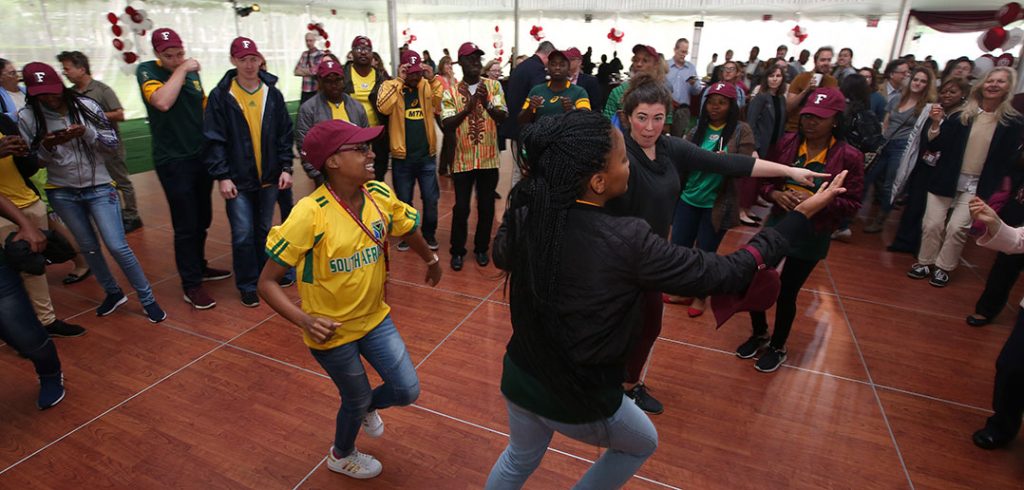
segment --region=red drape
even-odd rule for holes
[[[929,11],[911,10],[910,15],[922,23],[940,32],[954,33],[977,32],[986,30],[999,25],[997,20],[998,10],[950,11]]]

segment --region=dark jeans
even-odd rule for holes
[[[187,290],[201,285],[205,265],[205,246],[207,231],[212,221],[212,199],[213,181],[207,172],[206,167],[197,159],[171,162],[156,166],[155,169],[168,201],[174,234],[174,248],[176,265],[180,276],[183,289]]]
[[[1014,437],[1018,434],[1024,414],[1024,309],[1019,314],[1013,330],[1003,347],[996,363],[996,372],[993,396],[993,409],[995,413],[988,418],[986,426],[999,433]]]
[[[61,366],[55,345],[42,325],[37,318],[20,276],[0,260],[0,309],[3,313],[0,317],[0,340],[8,344],[20,354],[29,359],[34,365],[38,376],[53,376],[61,373]]]
[[[267,238],[272,223],[278,192],[276,186],[268,186],[255,191],[239,191],[237,197],[226,201],[226,209],[231,228],[233,264],[236,286],[241,292],[256,291],[257,281],[267,258],[265,250]]]
[[[891,194],[892,188],[901,158],[907,148],[908,139],[891,139],[886,145],[871,166],[865,171],[862,203],[873,185],[875,189],[874,196],[875,202],[879,203],[883,214],[892,211]]]
[[[987,278],[985,288],[978,300],[974,312],[989,319],[994,319],[1002,310],[1008,301],[1010,292],[1024,267],[1024,254],[1010,255],[999,252]],[[1012,197],[998,213],[1007,226],[1016,227],[1024,225],[1024,206]]]
[[[901,216],[898,229],[890,247],[895,251],[903,251],[910,252],[916,255],[919,249],[922,235],[922,224],[926,208],[927,198],[927,186],[932,174],[933,167],[929,166],[920,160],[911,175],[907,185],[907,200]]]
[[[691,205],[679,199],[676,206],[671,235],[673,244],[689,248],[696,246],[699,250],[715,253],[727,230],[715,231],[712,221],[712,214],[713,208],[699,208]]]
[[[644,291],[642,295],[642,329],[640,335],[631,346],[627,355],[626,376],[625,383],[635,383],[639,381],[653,345],[661,333],[664,304],[662,300],[662,293],[658,291]]]
[[[784,348],[794,322],[797,310],[796,302],[799,291],[819,261],[810,261],[787,256],[780,275],[781,283],[780,293],[776,304],[775,327],[771,337],[770,346],[776,349]],[[768,332],[766,312],[750,312],[752,322],[753,334],[759,336],[765,336]]]
[[[499,169],[479,169],[465,172],[453,173],[452,178],[455,190],[455,203],[453,211],[450,254],[454,256],[464,256],[467,252],[465,247],[467,239],[470,204],[475,185],[477,200],[477,223],[474,243],[475,247],[474,253],[488,253],[495,210],[495,202],[494,195],[499,176]]]
[[[374,165],[375,180],[384,182],[388,171],[390,146],[389,139],[389,134],[386,126],[385,129],[378,138],[372,142],[372,149],[375,154]]]
[[[328,350],[310,350],[313,356],[336,384],[342,400],[337,416],[334,446],[341,456],[347,456],[353,452],[357,436],[363,419],[368,411],[412,404],[418,397],[420,390],[418,378],[405,345],[389,315],[380,324],[359,340]],[[360,356],[366,359],[382,379],[383,384],[371,390],[370,383]]]
[[[434,240],[438,223],[438,204],[440,193],[437,175],[436,160],[432,155],[419,159],[394,159],[392,165],[393,181],[397,197],[404,203],[415,207],[412,201],[414,186],[418,181],[422,200],[422,219],[421,228],[423,237],[428,240]]]

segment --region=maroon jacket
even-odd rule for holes
[[[826,208],[817,214],[812,220],[814,231],[819,232],[833,231],[845,220],[853,218],[861,206],[861,202],[863,190],[864,158],[862,153],[844,141],[839,140],[829,151],[826,157],[826,172],[834,176],[845,170],[849,171],[843,184],[847,191],[838,197]],[[775,162],[792,164],[795,160],[803,139],[798,132],[787,133],[771,149],[768,159]],[[784,189],[785,178],[763,179],[760,191],[761,196],[772,203],[771,191]],[[776,205],[772,209],[773,214],[785,214],[785,210]]]

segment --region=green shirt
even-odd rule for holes
[[[690,174],[680,198],[686,203],[694,207],[708,209],[713,208],[724,178],[721,174],[694,170]],[[715,127],[709,125],[705,133],[701,146],[705,150],[714,152],[719,151],[728,151],[722,140],[722,133],[725,126]]]
[[[425,115],[419,99],[419,91],[415,89],[409,89],[407,86],[402,88],[404,98],[405,116],[406,160],[427,158],[429,155],[429,143],[427,138],[425,120]]]
[[[588,93],[585,90],[577,85],[573,85],[567,81],[567,87],[556,93],[551,87],[551,82],[547,82],[534,86],[529,93],[522,109],[528,109],[530,99],[534,96],[541,96],[544,100],[543,105],[537,109],[536,116],[536,120],[545,116],[556,115],[564,112],[560,97],[565,97],[569,99],[575,109],[591,109]]]
[[[625,93],[629,87],[629,81],[622,83],[611,91],[606,101],[603,113],[608,119],[612,119],[618,111],[622,109],[623,100]],[[673,108],[669,106],[666,110],[666,114],[665,125],[671,125],[673,117]],[[671,95],[671,85],[666,85],[667,89]],[[620,121],[620,124],[624,125],[626,121]]]
[[[163,67],[156,61],[149,61],[141,64],[137,70],[137,78],[146,108],[151,132],[154,164],[159,166],[173,161],[198,158],[204,142],[202,132],[205,95],[198,73],[194,72],[188,73],[177,99],[168,111],[164,112],[157,109],[149,103],[150,96],[167,82],[173,73]]]

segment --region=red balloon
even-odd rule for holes
[[[132,22],[136,23],[137,24],[143,22],[144,19],[141,14],[137,13],[134,13],[130,14]]]
[[[144,29],[139,32],[139,36],[145,36],[147,31]]]
[[[309,23],[308,25],[307,23],[307,29],[310,30],[314,30],[314,25],[313,23]]]
[[[499,32],[499,26],[497,25],[496,24],[494,28],[495,32]]]
[[[111,28],[112,33],[116,36],[121,36],[123,31],[121,27],[122,26],[114,25]]]
[[[118,20],[118,16],[111,12],[107,14],[107,20],[112,24],[117,24]]]
[[[331,42],[329,41],[325,41],[325,48],[330,48],[331,46]]]
[[[125,9],[125,13],[130,14],[128,15],[133,16],[135,15],[137,11],[131,6],[127,6]]]
[[[998,48],[1004,44],[1007,34],[1006,30],[1002,27],[997,26],[990,29],[984,34],[983,41],[983,46],[990,51]]]
[[[124,45],[122,40],[118,39],[114,39],[113,42],[113,46],[119,51],[123,50]]]
[[[123,53],[123,58],[126,63],[131,64],[137,61],[138,57],[135,53],[131,52],[125,52],[127,53]]]
[[[411,36],[410,37],[410,42],[415,41],[417,40],[417,36],[413,35]]]
[[[336,15],[337,14],[337,10],[335,9],[331,9],[331,13],[332,15]]]
[[[998,12],[997,19],[1001,26],[1005,26],[1022,18],[1022,8],[1020,4],[1016,2],[1012,2],[1003,6]]]

